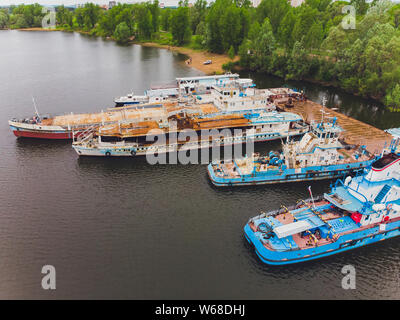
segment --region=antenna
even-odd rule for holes
[[[34,106],[35,112],[38,118],[40,119],[40,115],[39,115],[35,100],[33,96],[32,97],[33,104]]]
[[[313,203],[313,207],[315,210],[315,204],[313,196],[311,189],[311,186],[309,186],[308,189],[309,192]]]
[[[323,96],[322,101],[322,106],[323,108],[321,110],[322,116],[321,121],[322,125],[324,122],[324,116],[325,114],[329,115],[329,113],[325,111],[325,106],[327,101],[326,96]]]

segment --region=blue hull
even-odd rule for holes
[[[400,235],[400,221],[390,223],[386,223],[386,231],[379,231],[379,226],[373,227],[369,229],[356,232],[342,236],[335,242],[319,247],[301,250],[285,251],[272,251],[265,248],[261,242],[247,223],[244,229],[245,236],[247,240],[254,248],[257,255],[260,259],[263,262],[270,265],[284,265],[297,263],[321,258],[347,251],[391,238],[396,237]]]
[[[250,175],[242,176],[239,178],[225,178],[216,176],[211,163],[208,166],[208,174],[210,179],[215,186],[238,186],[255,185],[272,184],[292,182],[309,181],[339,178],[356,172],[362,170],[372,164],[373,160],[369,160],[367,161],[359,162],[343,165],[315,166],[314,167],[302,168],[300,172],[298,172],[294,169],[287,169],[282,171],[276,170],[271,170],[266,173],[258,173]]]

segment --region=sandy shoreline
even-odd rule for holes
[[[34,27],[30,28],[26,28],[14,29],[12,30],[25,31],[41,31],[45,32],[54,31],[62,31],[64,30],[60,30],[55,28],[53,29],[49,28],[47,29],[39,27]]]
[[[145,46],[160,48],[170,50],[186,55],[192,59],[191,63],[187,65],[208,75],[223,73],[222,65],[228,62],[232,61],[226,54],[220,54],[212,53],[205,51],[199,51],[184,47],[171,46],[150,42],[144,43],[136,43]],[[212,64],[204,65],[203,62],[208,60],[212,60]],[[239,57],[235,57],[234,61],[238,61]]]

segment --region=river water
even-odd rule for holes
[[[307,196],[308,183],[301,183],[251,188],[217,189],[208,182],[205,165],[149,165],[144,158],[108,159],[78,158],[68,142],[16,139],[8,128],[7,119],[33,114],[32,94],[35,98],[40,113],[58,113],[101,110],[112,105],[113,97],[133,91],[140,93],[151,85],[165,82],[180,76],[189,76],[201,74],[183,64],[185,57],[166,50],[136,46],[123,47],[110,42],[73,33],[0,31],[0,145],[2,150],[0,160],[0,298],[61,298],[203,299],[346,298],[399,298],[400,244],[396,239],[320,260],[283,267],[271,267],[261,263],[243,237],[243,227],[249,218],[259,212],[278,208],[280,204],[289,205]],[[348,95],[341,91],[293,81],[292,86],[306,90],[310,98],[319,101],[327,94],[329,106],[337,106],[344,112],[383,128],[399,125],[399,115],[387,113],[379,104]],[[343,265],[355,265],[357,273],[357,290],[343,290],[341,286]],[[57,277],[56,290],[45,291],[41,287],[42,265],[54,265]],[[259,87],[283,85],[281,79],[252,74]],[[327,192],[330,181],[310,183],[314,194]],[[259,147],[266,150],[279,148],[278,141]]]

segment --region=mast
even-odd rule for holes
[[[34,97],[32,95],[32,99],[36,115],[37,115],[38,119],[40,119],[40,115],[39,115],[37,107],[35,101]]]
[[[329,114],[325,111],[325,107],[327,100],[325,95],[322,100],[322,106],[323,108],[321,109],[322,115],[321,122],[323,125],[324,121],[324,117],[325,113]]]

